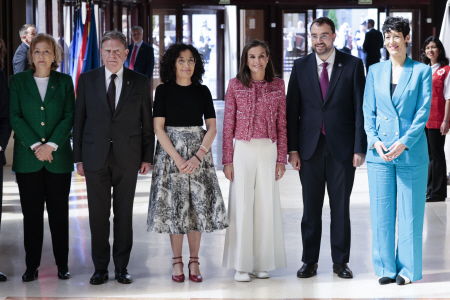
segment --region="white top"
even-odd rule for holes
[[[336,48],[335,50],[333,46],[333,51],[332,53],[325,62],[329,63],[328,64],[326,69],[327,69],[329,80],[331,79],[332,68],[334,64],[336,53]],[[321,73],[322,75],[323,66],[323,62],[317,54],[316,52],[316,54],[317,68],[319,80],[320,82]]]
[[[48,86],[49,78],[51,77],[34,77],[36,83],[41,97],[42,102],[44,102],[45,97],[47,88]],[[59,146],[54,143],[50,142],[46,144],[50,146],[51,146],[56,149],[52,150],[55,151],[56,151],[58,147]],[[29,147],[33,150],[36,146],[43,144],[40,142],[38,142],[34,144]]]
[[[444,84],[443,93],[445,100],[449,100],[450,98],[450,75],[447,75],[446,80],[445,78]],[[433,75],[441,65],[438,63],[435,64],[431,66]],[[443,76],[446,74],[444,73],[440,74]]]
[[[45,78],[39,77],[34,77],[36,83],[41,97],[42,101],[44,101],[48,84],[49,80],[50,77],[43,77]]]
[[[123,81],[123,73],[124,67],[122,66],[120,70],[116,73],[117,77],[115,78],[116,92],[115,102],[115,106],[116,108],[120,97]],[[106,87],[106,91],[107,93],[111,80],[111,75],[114,74],[105,67],[105,77]]]
[[[142,44],[143,44],[143,40],[141,40],[141,42],[137,44],[133,44],[133,49],[131,55],[131,56],[132,57],[134,50],[135,46],[137,46],[135,59],[134,63],[136,61],[137,55],[139,51]],[[130,62],[131,65],[131,61]],[[132,58],[129,59],[132,60],[130,59]]]

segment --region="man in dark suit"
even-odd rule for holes
[[[0,163],[1,167],[0,176],[1,180],[0,191],[0,230],[1,228],[2,200],[3,190],[3,167],[6,163],[5,153],[4,152],[8,143],[10,137],[11,131],[11,127],[9,121],[9,98],[8,87],[6,77],[4,72],[0,68]],[[6,281],[7,279],[6,275],[0,272],[0,281]]]
[[[122,66],[128,54],[126,47],[126,37],[119,31],[111,31],[104,34],[101,45],[102,60],[105,66],[80,75],[78,83],[73,135],[73,152],[78,174],[86,177],[89,217],[91,231],[92,255],[95,271],[90,280],[90,284],[104,284],[108,279],[108,266],[110,259],[110,247],[109,240],[110,232],[111,188],[113,188],[114,235],[113,256],[115,267],[115,278],[121,283],[131,283],[132,279],[127,270],[133,240],[132,219],[134,198],[138,172],[144,175],[150,170],[153,159],[154,137],[149,85],[146,77]]]
[[[29,69],[29,65],[27,56],[32,39],[36,36],[37,33],[35,25],[31,24],[25,24],[20,28],[19,33],[22,41],[21,45],[17,49],[13,58],[13,70],[14,74],[25,71]]]
[[[381,57],[380,48],[383,48],[384,44],[383,36],[380,31],[374,28],[374,20],[370,19],[367,22],[368,28],[363,45],[363,49],[366,54],[366,68],[368,73],[369,66],[379,62]]]
[[[154,51],[152,46],[144,42],[143,41],[143,28],[139,26],[132,27],[132,38],[134,43],[128,46],[128,50],[129,50],[125,66],[132,70],[147,76],[149,81],[151,80],[153,72],[154,66]]]
[[[334,23],[331,19],[324,17],[314,20],[311,26],[311,37],[313,53],[294,62],[287,93],[287,125],[289,160],[294,169],[299,170],[302,187],[304,210],[301,224],[303,245],[303,265],[296,275],[301,278],[311,277],[317,274],[322,228],[322,210],[325,192],[325,187],[327,187],[331,212],[331,248],[334,272],[341,278],[352,278],[353,274],[347,265],[350,254],[350,225],[349,206],[350,196],[354,180],[355,168],[363,164],[367,146],[362,109],[365,80],[363,63],[360,59],[336,50],[333,45],[336,36]]]

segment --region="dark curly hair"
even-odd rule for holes
[[[205,72],[204,65],[203,57],[194,46],[182,43],[176,43],[169,46],[169,47],[165,52],[160,61],[160,78],[163,83],[167,83],[174,84],[176,81],[176,73],[175,66],[177,58],[180,56],[180,52],[187,50],[191,51],[195,60],[195,68],[191,80],[194,85],[200,85],[202,82],[202,77]]]
[[[402,17],[387,17],[382,27],[383,34],[385,35],[393,30],[399,32],[403,33],[403,38],[407,38],[406,37],[410,32],[409,20]]]
[[[439,51],[439,53],[437,61],[441,66],[448,65],[449,65],[449,60],[446,56],[445,48],[444,47],[442,43],[438,38],[434,36],[430,36],[430,37],[426,39],[422,48],[422,59],[425,64],[430,65],[431,61],[427,56],[425,51],[427,46],[430,42],[434,42],[436,45]]]

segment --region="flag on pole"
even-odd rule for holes
[[[79,75],[81,74],[83,67],[85,54],[86,52],[88,38],[90,21],[91,17],[91,12],[90,5],[86,3],[86,11],[87,13],[83,31],[83,35],[79,52],[76,69],[74,69],[75,75],[75,81],[74,86],[76,92],[78,81]]]
[[[439,38],[443,45],[446,52],[447,56],[450,56],[450,0],[448,0],[447,3],[445,11]]]
[[[78,63],[78,59],[80,51],[83,34],[82,14],[81,7],[78,7],[75,14],[75,21],[74,32],[71,51],[69,66],[69,73],[72,78],[74,87],[77,81],[76,71]]]
[[[94,5],[91,5],[90,14],[91,18],[88,24],[88,37],[85,54],[83,62],[83,65],[81,73],[83,73],[96,68],[100,66],[99,57],[99,52],[97,36],[96,24],[94,8]]]

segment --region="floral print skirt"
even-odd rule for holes
[[[191,231],[208,232],[224,229],[228,227],[226,210],[219,185],[214,165],[211,150],[206,154],[193,174],[185,174],[181,173],[172,159],[158,142],[156,148],[152,178],[148,216],[147,224],[148,230],[160,233],[181,234],[186,234]],[[178,153],[185,159],[190,159],[199,149],[206,132],[202,127],[165,127],[165,130]]]

